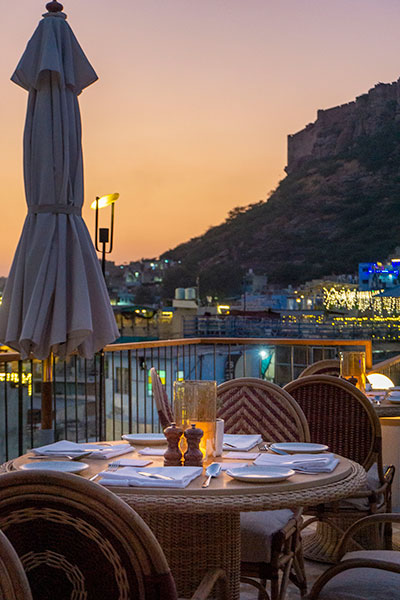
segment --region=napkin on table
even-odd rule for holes
[[[140,468],[125,467],[115,472],[110,472],[104,471],[100,473],[102,477],[99,481],[102,485],[113,486],[121,486],[125,487],[129,486],[142,487],[160,487],[185,488],[193,480],[204,473],[202,467],[154,467],[146,468],[144,472],[161,474],[167,476],[174,477],[171,480],[155,479],[139,474]]]
[[[333,453],[326,453],[322,454],[299,454],[285,455],[262,454],[253,463],[259,466],[286,466],[298,471],[305,471],[311,474],[315,474],[333,471],[339,462],[339,459],[335,457]]]
[[[240,434],[224,434],[224,442],[223,449],[235,451],[236,450],[243,451],[247,451],[251,449],[255,446],[263,441],[261,434],[252,435]]]
[[[258,452],[245,452],[231,451],[233,452],[229,452],[224,455],[224,459],[227,458],[232,459],[251,460],[255,459],[261,454]]]
[[[101,459],[106,460],[118,456],[129,453],[133,451],[132,447],[129,444],[123,443],[120,444],[109,446],[98,444],[95,445],[91,444],[83,444],[83,447],[87,450],[91,450],[90,459]]]
[[[163,456],[166,450],[165,448],[158,448],[144,447],[146,448],[139,449],[138,452],[141,455]]]
[[[60,440],[60,441],[40,447],[32,449],[32,453],[39,456],[53,456],[74,455],[74,454],[78,455],[83,453],[87,451],[87,448],[85,448],[85,444],[77,444],[73,442],[66,440]]]
[[[106,460],[127,453],[132,452],[132,448],[127,444],[120,444],[111,446],[103,444],[90,444],[84,443],[78,444],[65,440],[60,440],[60,441],[33,449],[32,451],[35,455],[42,456],[57,457],[78,455],[88,451],[91,451],[90,458],[97,458]]]

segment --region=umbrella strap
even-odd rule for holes
[[[32,205],[28,207],[28,214],[39,214],[43,213],[60,214],[71,214],[81,216],[81,207],[69,205],[54,204]]]

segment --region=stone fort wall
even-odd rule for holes
[[[308,160],[334,157],[349,147],[356,138],[364,134],[370,135],[376,132],[383,125],[391,122],[400,121],[400,80],[389,84],[379,83],[367,93],[357,97],[354,101],[325,110],[318,110],[316,121],[307,125],[304,129],[292,135],[288,135],[288,163],[285,172],[290,173],[294,171]]]

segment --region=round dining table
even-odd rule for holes
[[[218,567],[225,569],[229,584],[229,600],[239,600],[240,590],[240,512],[259,511],[312,506],[321,503],[336,501],[349,496],[366,483],[366,473],[361,465],[340,456],[339,464],[332,473],[309,474],[297,473],[285,481],[270,483],[250,483],[233,479],[224,471],[216,478],[212,478],[209,487],[202,488],[203,476],[197,478],[185,488],[125,487],[112,486],[108,488],[139,513],[155,534],[166,556],[177,584],[179,596],[190,598],[205,572],[211,568]],[[90,466],[80,473],[87,479],[107,468],[107,461],[86,457],[81,460]],[[28,453],[5,464],[2,471],[18,470],[28,463],[40,463]],[[141,456],[132,447],[132,452],[111,460],[131,458],[147,458],[152,461],[151,466],[163,466],[163,456]],[[224,455],[214,460],[224,463]]]

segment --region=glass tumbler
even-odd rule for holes
[[[366,366],[365,352],[358,352],[344,351],[340,353],[340,376],[347,380],[356,380],[354,382],[357,388],[364,392],[365,392],[366,380]]]

